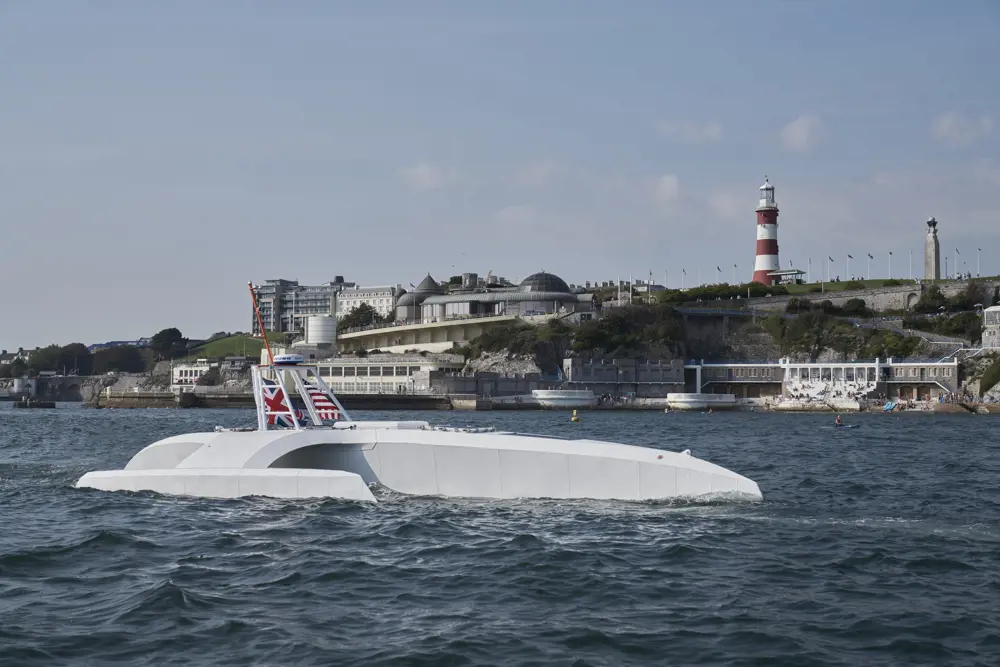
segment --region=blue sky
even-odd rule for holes
[[[427,270],[440,279],[466,270],[518,278],[543,268],[574,282],[668,270],[674,287],[682,272],[714,282],[716,265],[747,280],[753,267],[756,191],[766,173],[777,189],[781,261],[818,272],[822,257],[835,257],[834,274],[845,274],[843,258],[876,255],[872,275],[885,275],[887,251],[895,252],[894,275],[906,275],[909,249],[919,278],[925,219],[937,216],[943,252],[975,269],[976,248],[982,248],[982,272],[1000,274],[1000,95],[995,68],[1000,59],[1000,2],[971,0],[949,6],[916,0],[742,2],[460,1],[114,2],[0,0],[0,264],[7,279],[0,342],[4,348],[137,337],[174,325],[193,337],[250,327],[245,283],[280,276],[314,284],[340,275],[363,284],[416,283]]]

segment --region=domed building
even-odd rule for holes
[[[428,274],[411,292],[404,293],[396,302],[395,319],[399,322],[420,322],[421,306],[428,297],[444,294],[444,289]]]
[[[515,287],[482,287],[445,294],[444,289],[428,275],[414,290],[406,294],[397,302],[396,321],[411,323],[430,323],[458,319],[507,315],[523,317],[592,311],[593,296],[589,294],[574,294],[566,282],[556,275],[542,271],[530,275]]]

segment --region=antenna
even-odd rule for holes
[[[270,362],[269,366],[274,364],[274,356],[270,347],[265,327],[264,326],[252,282],[248,280],[248,286],[254,309],[268,355]]]

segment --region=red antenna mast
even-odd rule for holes
[[[249,289],[255,313],[258,322],[270,362],[269,366],[274,364],[274,356],[270,347],[266,330],[263,323],[252,282],[248,282]]]

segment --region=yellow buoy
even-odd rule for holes
[[[577,410],[575,409],[574,408],[573,413],[571,418],[571,422],[579,422],[579,418],[577,414]]]

